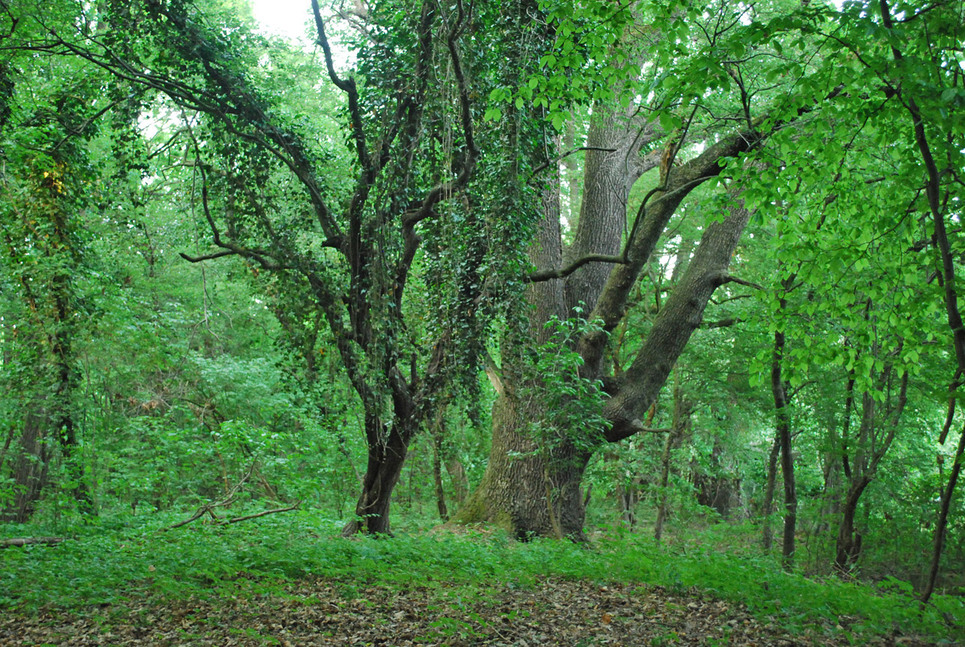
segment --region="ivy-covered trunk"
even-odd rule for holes
[[[376,416],[366,416],[366,433],[373,440],[368,443],[368,455],[366,471],[363,477],[362,491],[356,506],[356,518],[348,523],[343,530],[343,536],[350,536],[362,531],[368,534],[391,534],[389,511],[392,493],[399,479],[405,460],[411,435],[393,427],[387,434],[385,427]],[[378,437],[385,438],[384,442],[377,441]]]
[[[574,462],[567,458],[575,453],[567,446],[566,430],[554,426],[550,399],[546,398],[547,384],[540,376],[534,364],[533,349],[543,347],[554,339],[551,323],[566,318],[563,280],[530,283],[525,292],[529,315],[508,332],[503,342],[500,367],[490,366],[488,373],[497,393],[492,415],[492,441],[489,461],[482,481],[458,513],[456,521],[462,523],[493,522],[521,539],[535,535],[557,537],[582,535],[583,506],[579,491],[581,475],[589,455]],[[535,235],[528,252],[529,259],[535,267],[558,267],[562,259],[560,223],[559,176],[554,174],[544,187]],[[516,146],[516,137],[510,137],[510,147]]]
[[[504,394],[499,396],[493,410],[493,434],[491,460],[480,485],[461,510],[457,520],[465,523],[485,521],[496,524],[523,540],[533,536],[568,537],[579,540],[583,538],[584,509],[580,489],[581,478],[589,456],[580,456],[569,447],[561,447],[552,452],[543,451],[530,426],[530,422],[547,414],[532,401],[521,401],[513,395]]]

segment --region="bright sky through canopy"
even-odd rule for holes
[[[311,0],[250,0],[255,19],[259,22],[263,30],[269,33],[304,42],[306,30],[305,26],[310,17]]]

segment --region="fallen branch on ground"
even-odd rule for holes
[[[10,538],[0,540],[0,548],[15,547],[20,547],[35,544],[44,544],[49,545],[58,544],[66,540],[64,538],[56,537],[31,537],[29,538]]]
[[[291,511],[296,509],[300,506],[301,500],[289,507],[272,509],[256,513],[228,519],[218,522],[221,524],[230,524],[265,516],[270,514]]]
[[[195,514],[185,520],[161,529],[161,531],[166,531],[178,528],[188,524],[200,518],[206,514],[210,515],[212,519],[215,523],[220,523],[222,519],[214,513],[214,509],[218,507],[226,507],[234,502],[238,491],[242,486],[251,476],[257,464],[253,462],[245,475],[231,489],[222,500],[204,504],[198,508]]]
[[[190,518],[161,529],[162,532],[178,528],[193,522],[207,514],[216,525],[226,525],[261,517],[271,514],[296,510],[300,505],[300,501],[286,508],[276,508],[242,516],[224,519],[215,514],[214,509],[220,507],[225,507],[235,502],[237,493],[243,484],[248,481],[255,469],[254,462],[245,475],[228,493],[223,500],[203,504]]]

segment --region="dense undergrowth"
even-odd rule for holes
[[[80,613],[96,605],[123,605],[146,598],[168,600],[188,598],[215,599],[276,591],[304,578],[326,578],[347,589],[372,585],[392,587],[443,584],[475,591],[508,584],[525,591],[546,577],[600,582],[641,583],[679,593],[696,591],[745,605],[752,614],[791,633],[816,625],[844,634],[855,644],[896,631],[923,637],[939,645],[965,640],[965,598],[939,594],[924,608],[917,603],[908,584],[890,578],[876,584],[811,579],[782,572],[772,557],[721,550],[717,528],[663,545],[638,535],[594,535],[585,547],[565,541],[537,540],[522,544],[491,528],[401,528],[392,539],[339,538],[340,523],[307,511],[274,515],[233,525],[215,526],[198,523],[167,531],[160,530],[181,519],[165,514],[112,517],[75,529],[64,543],[10,548],[0,551],[0,607],[27,615],[56,608]],[[0,536],[46,535],[56,527],[0,526]]]

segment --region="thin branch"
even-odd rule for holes
[[[730,327],[745,321],[743,318],[728,317],[717,321],[707,322],[702,322],[699,327],[706,329],[712,329]]]
[[[329,77],[334,85],[346,93],[349,100],[349,111],[352,124],[353,135],[356,143],[356,150],[364,175],[368,175],[373,171],[366,143],[358,92],[354,79],[341,79],[335,72],[331,47],[327,38],[324,21],[321,16],[318,0],[311,0],[312,7],[317,33],[317,43],[322,47]]]
[[[530,174],[530,181],[532,179],[552,164],[557,164],[567,157],[581,151],[617,152],[617,149],[600,147],[582,146],[570,150],[564,153],[553,160],[548,161],[536,167]]]
[[[720,286],[729,283],[735,283],[758,290],[764,290],[765,288],[759,284],[744,280],[728,274],[720,278]]]
[[[540,282],[553,279],[564,278],[574,272],[581,267],[592,262],[597,262],[613,264],[626,264],[627,261],[624,256],[618,256],[599,254],[590,254],[575,261],[565,268],[532,273],[524,280],[527,282]]]
[[[218,501],[203,504],[191,517],[187,519],[167,527],[160,529],[160,532],[164,532],[184,526],[208,514],[218,523],[222,522],[218,516],[214,514],[214,508],[227,506],[234,502],[239,489],[248,481],[255,469],[257,463],[253,462],[246,473],[231,489],[224,498]]]
[[[271,514],[291,511],[296,509],[301,505],[301,500],[293,505],[285,508],[278,508],[267,510],[257,513],[226,519],[220,522],[221,525],[226,525],[248,520],[265,516]]]
[[[633,421],[630,425],[635,432],[640,433],[651,433],[656,434],[673,433],[673,428],[653,428],[645,426],[641,420],[638,419]]]

